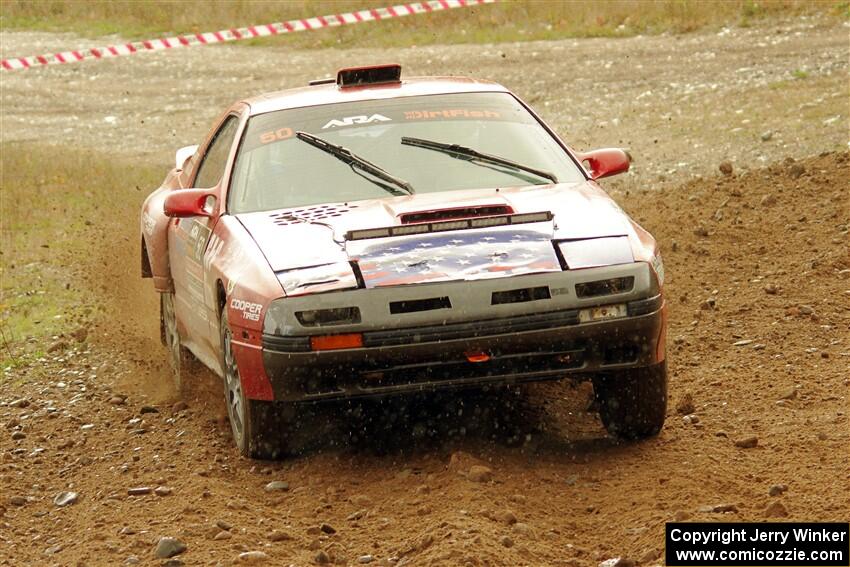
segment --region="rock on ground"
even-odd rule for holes
[[[154,555],[158,558],[164,559],[173,557],[186,551],[187,547],[185,543],[173,537],[166,537],[168,536],[160,538],[154,550]]]

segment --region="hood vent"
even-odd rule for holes
[[[413,224],[444,221],[451,220],[458,220],[481,217],[504,215],[512,214],[514,211],[510,206],[504,205],[483,205],[478,206],[432,210],[400,214],[400,220],[401,224]]]
[[[323,205],[311,207],[306,207],[278,213],[274,213],[270,215],[274,223],[280,226],[284,226],[301,222],[313,222],[341,216],[353,209],[357,208],[357,205],[344,204],[346,205]]]
[[[552,213],[548,211],[542,212],[526,213],[492,216],[487,216],[476,218],[425,223],[415,223],[403,226],[398,226],[348,231],[345,236],[346,240],[351,241],[378,238],[393,237],[449,231],[496,227],[528,223],[547,222],[552,221],[553,217]]]

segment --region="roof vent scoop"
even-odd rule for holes
[[[384,65],[352,68],[348,68],[338,71],[336,82],[340,88],[356,87],[360,86],[399,83],[401,82],[401,66],[397,64],[391,64],[389,65]]]

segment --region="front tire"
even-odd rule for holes
[[[594,378],[593,383],[601,419],[607,431],[615,437],[631,440],[643,439],[657,435],[663,426],[665,420],[667,404],[667,367],[666,361],[652,366],[608,372]]]
[[[250,399],[244,396],[237,362],[234,355],[232,342],[233,338],[227,317],[226,306],[221,312],[221,349],[223,361],[225,401],[234,440],[241,454],[246,457],[262,459],[278,459],[290,454],[292,450],[289,440],[290,432],[286,426],[293,421],[286,414],[290,404]]]

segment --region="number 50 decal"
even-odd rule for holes
[[[260,135],[260,139],[261,143],[265,144],[281,140],[284,140],[293,137],[294,133],[292,129],[287,127],[285,127],[272,131],[266,132]]]

